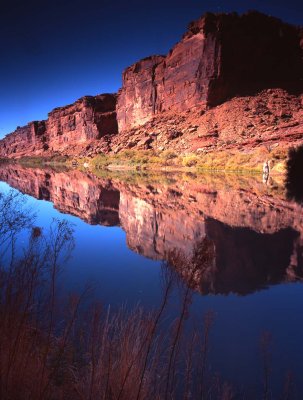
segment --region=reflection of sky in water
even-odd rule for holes
[[[297,283],[284,283],[246,296],[228,295],[206,295],[194,294],[192,309],[192,316],[200,322],[205,311],[213,310],[216,316],[212,339],[211,358],[212,369],[219,371],[225,379],[248,387],[262,384],[260,348],[260,337],[263,331],[271,331],[273,338],[273,369],[272,382],[274,387],[282,389],[284,377],[290,369],[298,378],[303,368],[303,324],[301,320],[303,300],[303,286]],[[161,262],[149,260],[127,248],[125,232],[119,227],[90,226],[76,217],[60,213],[54,209],[52,203],[38,200],[26,195],[29,204],[37,211],[36,225],[47,228],[53,218],[66,219],[74,224],[76,246],[72,256],[62,273],[61,290],[66,291],[80,290],[87,284],[93,288],[94,297],[105,304],[109,304],[113,307],[123,304],[130,306],[139,303],[147,307],[157,307],[161,294]],[[178,303],[177,295],[173,295],[170,313],[175,314]],[[1,182],[0,191],[7,191],[9,186]],[[303,389],[301,384],[301,394]]]

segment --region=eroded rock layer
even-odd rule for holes
[[[281,142],[286,146],[303,143],[302,95],[303,91],[303,52],[302,29],[286,24],[275,18],[256,12],[250,12],[241,16],[234,14],[207,14],[189,25],[188,30],[166,56],[156,55],[145,58],[129,67],[123,72],[123,84],[117,95],[85,96],[71,105],[53,110],[46,121],[34,122],[20,128],[0,141],[0,157],[49,156],[56,154],[90,156],[100,153],[115,153],[128,149],[153,149],[159,151],[170,149],[182,152],[216,151],[224,147],[244,150],[258,144],[276,144]]]
[[[102,144],[102,151],[109,152],[118,152],[124,149],[133,149],[162,151],[169,148],[180,153],[193,152],[199,153],[231,149],[246,151],[262,146],[278,146],[283,147],[296,146],[303,143],[303,96],[292,95],[282,89],[267,89],[253,96],[236,97],[218,106],[201,113],[200,109],[182,112],[167,112],[158,114],[141,126],[132,128],[112,137],[111,142]]]
[[[117,126],[115,110],[116,104],[116,95],[105,94],[107,95],[87,96],[80,99],[73,104],[65,107],[58,108],[49,113],[47,123],[47,131],[49,135],[49,145],[53,151],[61,151],[72,144],[79,145],[84,145],[94,140],[97,140],[106,135],[117,134]]]
[[[117,112],[119,128],[121,131],[144,123],[154,115],[166,111],[180,112],[194,108],[205,109],[219,104],[234,96],[254,94],[263,89],[277,87],[299,92],[302,90],[302,54],[299,29],[283,23],[278,20],[256,12],[251,12],[242,16],[235,14],[208,14],[189,25],[189,29],[180,42],[176,44],[166,57],[155,56],[138,62],[124,71],[122,88],[119,94]]]
[[[0,156],[5,157],[16,157],[20,154],[28,155],[32,152],[37,152],[41,153],[48,148],[47,142],[46,129],[46,121],[34,121],[22,127],[18,127],[14,132],[6,136],[0,143]]]
[[[118,130],[116,116],[116,95],[108,94],[104,94],[96,96],[86,96],[81,98],[74,103],[64,107],[57,108],[50,112],[46,121],[31,122],[27,126],[17,128],[15,132],[6,136],[0,143],[0,156],[13,158],[14,157],[31,156],[44,154],[49,155],[56,153],[63,154],[68,154],[79,151],[102,137],[116,134]]]

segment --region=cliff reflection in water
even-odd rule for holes
[[[126,233],[129,248],[148,258],[168,261],[192,288],[203,293],[227,294],[231,292],[244,295],[271,285],[301,279],[303,275],[303,219],[302,206],[294,202],[287,201],[282,188],[263,185],[259,177],[251,178],[232,176],[204,175],[191,180],[189,176],[171,175],[164,175],[155,179],[147,176],[122,176],[110,174],[104,178],[74,170],[60,172],[50,169],[36,169],[26,168],[19,165],[2,165],[0,171],[0,179],[17,189],[36,198],[51,201],[59,211],[77,216],[88,223],[110,226],[121,226]]]

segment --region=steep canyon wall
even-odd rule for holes
[[[119,129],[123,130],[144,123],[154,115],[167,111],[179,112],[198,107],[202,110],[219,104],[235,96],[254,94],[263,89],[277,87],[299,92],[302,90],[303,69],[299,30],[278,20],[256,12],[251,12],[240,17],[236,14],[207,15],[189,25],[189,29],[180,42],[176,44],[166,57],[156,56],[140,61],[125,70],[123,74],[123,85],[118,97],[117,113]]]
[[[171,129],[164,116],[169,113],[182,119],[181,135],[185,134],[192,126],[194,119],[194,128],[202,128],[204,137],[219,136],[220,118],[226,119],[229,113],[220,114],[217,121],[216,113],[210,113],[221,103],[229,104],[232,98],[240,96],[253,96],[265,89],[283,89],[282,97],[287,102],[289,92],[296,95],[303,92],[302,30],[276,19],[257,12],[250,12],[241,16],[234,14],[214,14],[208,13],[196,21],[191,23],[183,37],[166,55],[156,55],[145,58],[129,67],[123,72],[122,87],[117,95],[85,96],[69,106],[57,108],[50,112],[46,121],[32,122],[10,134],[0,142],[0,156],[16,158],[24,156],[61,154],[84,154],[87,148],[94,147],[94,153],[116,151],[136,145],[148,133]],[[270,114],[262,110],[255,115],[250,116],[251,120],[244,128],[252,126],[255,132],[266,128],[262,124]],[[126,131],[131,131],[130,136],[138,134],[138,141],[125,140]],[[151,126],[146,125],[143,132],[131,130],[148,123],[155,118],[155,123]],[[168,135],[163,147],[175,146],[177,141],[173,142]],[[302,117],[300,113],[299,121],[290,119],[288,122],[294,126],[302,125]],[[185,136],[182,140],[191,143],[199,138],[198,134],[193,138]],[[236,134],[235,141],[239,140],[242,130],[235,125]],[[275,105],[275,91],[267,93],[271,101]],[[204,119],[212,119],[212,126],[205,128]],[[298,97],[292,101],[294,107],[302,100]],[[246,112],[245,101],[240,99],[243,109],[242,114]],[[281,115],[292,118],[281,109]],[[189,146],[182,145],[182,150],[186,150]],[[277,126],[269,126],[273,132]],[[235,109],[235,105],[231,103],[229,107]],[[172,125],[179,126],[174,119]],[[278,135],[283,135],[283,129]]]
[[[18,127],[15,132],[6,136],[0,143],[0,156],[15,158],[13,157],[32,156],[44,154],[60,153],[64,154],[72,151],[76,151],[88,145],[90,142],[98,140],[103,136],[117,134],[118,130],[116,115],[116,95],[110,94],[103,94],[95,96],[86,96],[81,98],[71,105],[57,108],[50,112],[47,120],[32,122],[23,127]]]

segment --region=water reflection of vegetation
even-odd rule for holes
[[[191,285],[184,286],[169,268],[163,267],[163,296],[158,309],[149,313],[138,307],[130,312],[122,308],[115,312],[100,305],[90,305],[90,312],[81,313],[81,306],[87,294],[87,289],[80,295],[72,295],[65,301],[59,293],[57,283],[59,272],[74,247],[72,227],[65,221],[54,221],[47,232],[34,226],[34,215],[25,207],[21,196],[11,192],[0,197],[1,223],[0,228],[2,253],[0,273],[0,398],[4,400],[87,399],[137,400],[142,399],[234,399],[235,395],[231,387],[210,371],[208,362],[210,333],[213,320],[212,312],[205,315],[203,324],[189,334],[185,327],[188,320],[192,296]],[[179,314],[168,329],[163,329],[168,304],[172,291],[177,288],[180,296]],[[264,399],[270,399],[269,377],[270,371],[268,345],[265,340],[263,347],[264,361]],[[18,237],[25,229],[29,234],[28,243],[21,252],[15,250]],[[194,268],[188,280],[194,279]],[[207,254],[201,258],[210,259]]]
[[[160,171],[154,170],[122,170],[95,168],[93,164],[89,168],[85,168],[81,165],[77,167],[85,174],[93,176],[102,179],[109,179],[116,180],[123,183],[137,185],[174,185],[180,182],[188,182],[194,185],[201,184],[210,185],[216,190],[233,190],[243,190],[254,191],[257,195],[268,194],[286,198],[286,191],[285,187],[284,176],[280,175],[272,175],[265,185],[263,182],[261,174],[252,174],[248,172],[206,171],[202,170],[198,171],[180,171],[164,170]],[[43,170],[60,173],[75,170],[71,165],[57,163],[55,162],[46,164],[31,158],[25,158],[20,161],[22,167],[31,169],[36,168]],[[12,163],[12,170],[14,167],[14,163]],[[10,166],[10,163],[5,164]]]
[[[242,173],[202,172],[198,173],[190,172],[159,172],[127,171],[118,171],[112,170],[96,169],[92,173],[99,178],[104,179],[111,179],[130,184],[139,185],[145,184],[148,185],[152,184],[157,185],[163,184],[168,186],[171,185],[178,184],[178,182],[188,182],[195,185],[202,184],[208,185],[215,189],[229,190],[233,189],[252,190],[261,195],[265,193],[285,198],[286,196],[286,192],[284,182],[284,178],[277,176],[271,177],[266,186],[263,184],[261,176]],[[83,169],[84,173],[88,171]]]

